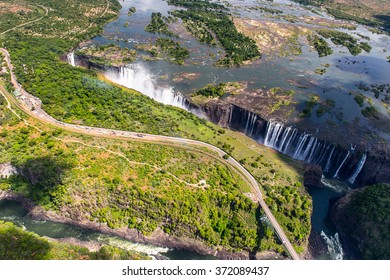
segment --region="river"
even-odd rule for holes
[[[62,238],[75,238],[82,241],[95,241],[106,245],[110,245],[124,249],[138,251],[149,255],[153,257],[159,255],[174,260],[193,259],[191,260],[212,259],[216,259],[212,256],[204,256],[192,251],[172,249],[131,242],[125,239],[91,230],[81,228],[76,226],[48,221],[40,221],[34,220],[29,217],[27,212],[19,203],[14,201],[0,200],[0,220],[9,221],[24,229],[35,233],[39,235],[57,239]]]
[[[301,104],[307,94],[313,92],[320,95],[322,99],[330,99],[336,101],[337,109],[334,113],[320,118],[313,113],[308,123],[315,126],[328,122],[334,122],[337,115],[343,114],[343,121],[358,121],[364,125],[368,123],[351,97],[349,92],[357,90],[357,83],[376,84],[389,83],[390,65],[385,58],[386,49],[390,49],[390,36],[375,34],[362,25],[357,25],[356,31],[340,28],[335,29],[354,36],[365,36],[370,37],[369,43],[373,50],[369,53],[364,52],[357,56],[352,56],[345,47],[336,47],[332,56],[319,58],[317,53],[306,45],[302,45],[302,55],[292,55],[285,57],[277,57],[265,54],[262,59],[250,65],[233,68],[215,68],[212,57],[218,53],[219,48],[213,48],[199,43],[191,37],[183,36],[180,40],[183,46],[187,47],[191,53],[190,59],[182,66],[174,65],[164,61],[145,61],[139,60],[117,72],[108,70],[105,74],[109,79],[124,86],[135,89],[163,103],[177,106],[183,108],[184,104],[176,97],[188,94],[210,83],[229,82],[248,82],[249,89],[280,87],[294,90],[301,93],[295,97]],[[138,0],[130,1],[124,0],[120,18],[104,27],[104,35],[94,38],[92,42],[97,45],[109,43],[115,43],[123,47],[133,48],[136,44],[152,42],[158,36],[144,31],[144,27],[148,24],[152,12],[160,12],[164,15],[168,15],[168,11],[176,8],[168,6],[165,1],[157,0],[142,1]],[[324,181],[325,188],[309,188],[308,191],[313,199],[312,234],[322,241],[322,246],[326,246],[326,252],[314,247],[315,259],[343,259],[348,254],[343,251],[338,235],[328,216],[330,202],[346,193],[350,187],[333,179],[333,181]],[[246,18],[258,20],[267,20],[264,14],[246,9],[260,2],[262,6],[278,9],[293,16],[300,17],[319,16],[314,12],[288,0],[276,0],[271,3],[264,1],[232,1],[232,12]],[[330,65],[324,75],[315,74],[313,70],[324,65]],[[175,79],[185,73],[195,73],[194,78],[190,80]],[[319,25],[299,22],[294,24],[307,27],[311,29],[324,27]],[[129,18],[126,11],[133,5],[138,11]],[[382,113],[387,111],[378,100],[372,99]],[[284,18],[274,18],[273,21],[280,23],[288,23]],[[333,18],[321,12],[320,18],[328,20]],[[361,92],[371,98],[368,93]],[[126,21],[130,24],[125,27]]]
[[[308,93],[315,92],[323,98],[335,100],[338,109],[324,118],[318,118],[314,113],[310,120],[312,125],[332,121],[339,112],[343,112],[345,122],[357,119],[362,123],[366,122],[355,104],[351,102],[350,91],[355,90],[357,81],[369,84],[381,84],[389,82],[390,72],[390,65],[385,58],[385,51],[390,45],[390,37],[383,35],[374,34],[365,27],[358,25],[356,30],[341,30],[350,34],[359,34],[371,37],[370,44],[373,48],[370,53],[364,53],[356,57],[349,55],[345,48],[338,48],[332,56],[321,58],[308,46],[303,46],[301,56],[275,57],[264,55],[262,59],[249,66],[233,68],[219,68],[214,66],[214,55],[218,56],[218,48],[211,48],[187,37],[180,39],[181,43],[191,51],[191,58],[182,66],[174,65],[164,61],[145,61],[139,60],[117,72],[109,71],[104,74],[111,80],[128,87],[133,88],[163,103],[183,107],[183,103],[177,98],[212,83],[238,81],[248,83],[250,89],[278,87],[295,90],[301,93],[294,98],[301,102]],[[92,240],[127,248],[140,250],[164,255],[172,259],[208,259],[212,256],[201,256],[193,252],[178,250],[170,250],[135,244],[119,238],[58,223],[34,221],[25,216],[25,212],[18,203],[0,201],[0,218],[11,221],[31,231],[54,238],[73,237],[83,240]],[[149,21],[152,12],[160,12],[166,16],[171,7],[161,0],[125,0],[119,18],[104,27],[104,34],[93,39],[92,43],[97,45],[109,43],[115,43],[123,47],[133,48],[135,44],[150,43],[158,36],[144,31],[144,28]],[[314,252],[315,258],[322,259],[341,259],[345,257],[338,235],[328,216],[330,201],[341,196],[348,191],[348,185],[335,181],[324,181],[326,188],[312,188],[308,190],[313,199],[312,234],[320,237],[323,244],[327,248],[326,252]],[[233,12],[252,19],[264,19],[262,14],[247,10],[244,6],[257,4],[255,0],[237,1],[229,1],[233,6]],[[295,16],[310,16],[314,13],[286,0],[275,0],[278,9],[286,11]],[[326,64],[330,65],[325,74],[320,76],[312,71]],[[185,73],[195,73],[193,80],[174,79]],[[127,14],[128,8],[135,6],[137,11],[131,18]],[[381,110],[385,110],[378,100],[374,100]],[[322,18],[329,19],[329,16],[322,14]],[[286,22],[282,18],[275,21]]]

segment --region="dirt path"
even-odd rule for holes
[[[35,23],[41,20],[48,15],[48,11],[49,12],[47,7],[40,5],[36,5],[44,9],[45,11],[45,15],[41,17],[31,21],[27,22],[24,23],[9,29],[1,33],[0,34],[1,35],[3,35],[11,31],[24,26]]]

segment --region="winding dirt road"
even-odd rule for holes
[[[42,122],[71,132],[76,132],[82,134],[99,137],[107,137],[121,139],[135,140],[144,142],[165,143],[171,143],[183,146],[194,146],[204,148],[217,153],[222,158],[226,153],[220,149],[210,144],[199,141],[188,139],[148,134],[102,128],[91,127],[72,124],[61,122],[48,115],[41,107],[41,102],[37,97],[33,96],[24,90],[18,82],[14,73],[8,50],[0,48],[0,52],[4,54],[5,60],[11,75],[11,81],[19,95],[17,100],[3,88],[0,87],[0,91],[8,103],[8,107],[12,110],[11,105],[12,104],[20,109],[33,118],[37,119]],[[299,256],[295,250],[282,229],[266,204],[264,200],[258,184],[254,177],[239,163],[234,158],[230,157],[224,161],[235,169],[250,185],[259,203],[276,232],[281,241],[291,256],[295,260],[299,260]]]

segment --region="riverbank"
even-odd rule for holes
[[[123,228],[117,229],[113,229],[104,224],[95,223],[82,219],[75,220],[65,217],[60,214],[53,211],[46,211],[41,207],[34,204],[33,201],[21,195],[11,191],[6,191],[0,190],[0,200],[6,200],[18,202],[24,208],[29,212],[26,214],[35,220],[45,221],[46,220],[71,225],[90,230],[94,230],[102,233],[116,236],[134,242],[153,245],[153,246],[164,247],[175,249],[194,251],[202,255],[210,255],[220,259],[233,259],[237,260],[258,259],[268,259],[269,257],[273,259],[281,259],[285,258],[275,252],[269,251],[263,252],[253,255],[248,252],[231,252],[220,247],[216,248],[209,247],[200,241],[189,238],[171,236],[158,229],[149,236],[146,236],[134,229]],[[90,251],[99,250],[101,244],[93,242],[86,242],[71,238],[65,238],[56,241],[64,242],[88,248]]]

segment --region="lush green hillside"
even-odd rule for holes
[[[134,260],[149,259],[149,256],[143,254],[124,250],[110,246],[103,246],[98,252],[91,252],[86,248],[64,243],[50,241],[33,233],[26,231],[21,228],[16,226],[10,222],[5,222],[0,220],[0,260],[82,260],[80,259],[87,260]]]
[[[345,198],[337,205],[335,218],[339,225],[348,237],[351,238],[364,259],[372,260],[373,259],[390,259],[390,185],[386,184],[380,184],[367,187],[361,190],[356,191]]]
[[[244,195],[250,191],[238,176],[218,160],[202,153],[183,150],[173,147],[105,140],[80,139],[88,144],[103,146],[111,151],[120,152],[124,157],[96,148],[87,147],[81,144],[58,141],[57,137],[81,139],[80,137],[42,127],[45,132],[39,132],[18,122],[14,123],[5,122],[5,126],[0,139],[1,162],[8,161],[35,175],[15,178],[2,183],[3,189],[10,188],[28,195],[45,208],[60,211],[69,217],[83,217],[93,221],[106,223],[111,227],[116,228],[125,226],[138,229],[147,235],[159,226],[171,234],[195,237],[212,244],[251,250],[274,248],[281,250],[281,246],[275,245],[272,232],[258,221],[258,207]],[[115,16],[116,4],[103,20],[99,19],[101,14],[97,13],[90,20],[78,19],[74,24],[83,27],[81,35],[62,32],[60,38],[51,38],[53,34],[51,20],[56,21],[57,15],[67,18],[83,11],[86,1],[71,0],[65,8],[61,1],[47,0],[32,1],[49,7],[53,10],[42,24],[24,27],[8,33],[0,38],[0,45],[9,49],[18,79],[25,89],[41,99],[45,110],[56,119],[79,124],[198,139],[220,147],[242,162],[263,187],[267,202],[293,242],[301,252],[306,244],[310,229],[311,199],[303,188],[299,164],[258,145],[241,134],[225,130],[180,109],[162,105],[134,91],[117,87],[102,80],[95,72],[72,67],[58,58],[84,39],[97,33],[100,29],[88,28],[90,22],[100,27]],[[193,187],[204,178],[206,186]],[[101,9],[104,1],[93,1]],[[62,30],[58,25],[58,32]]]

